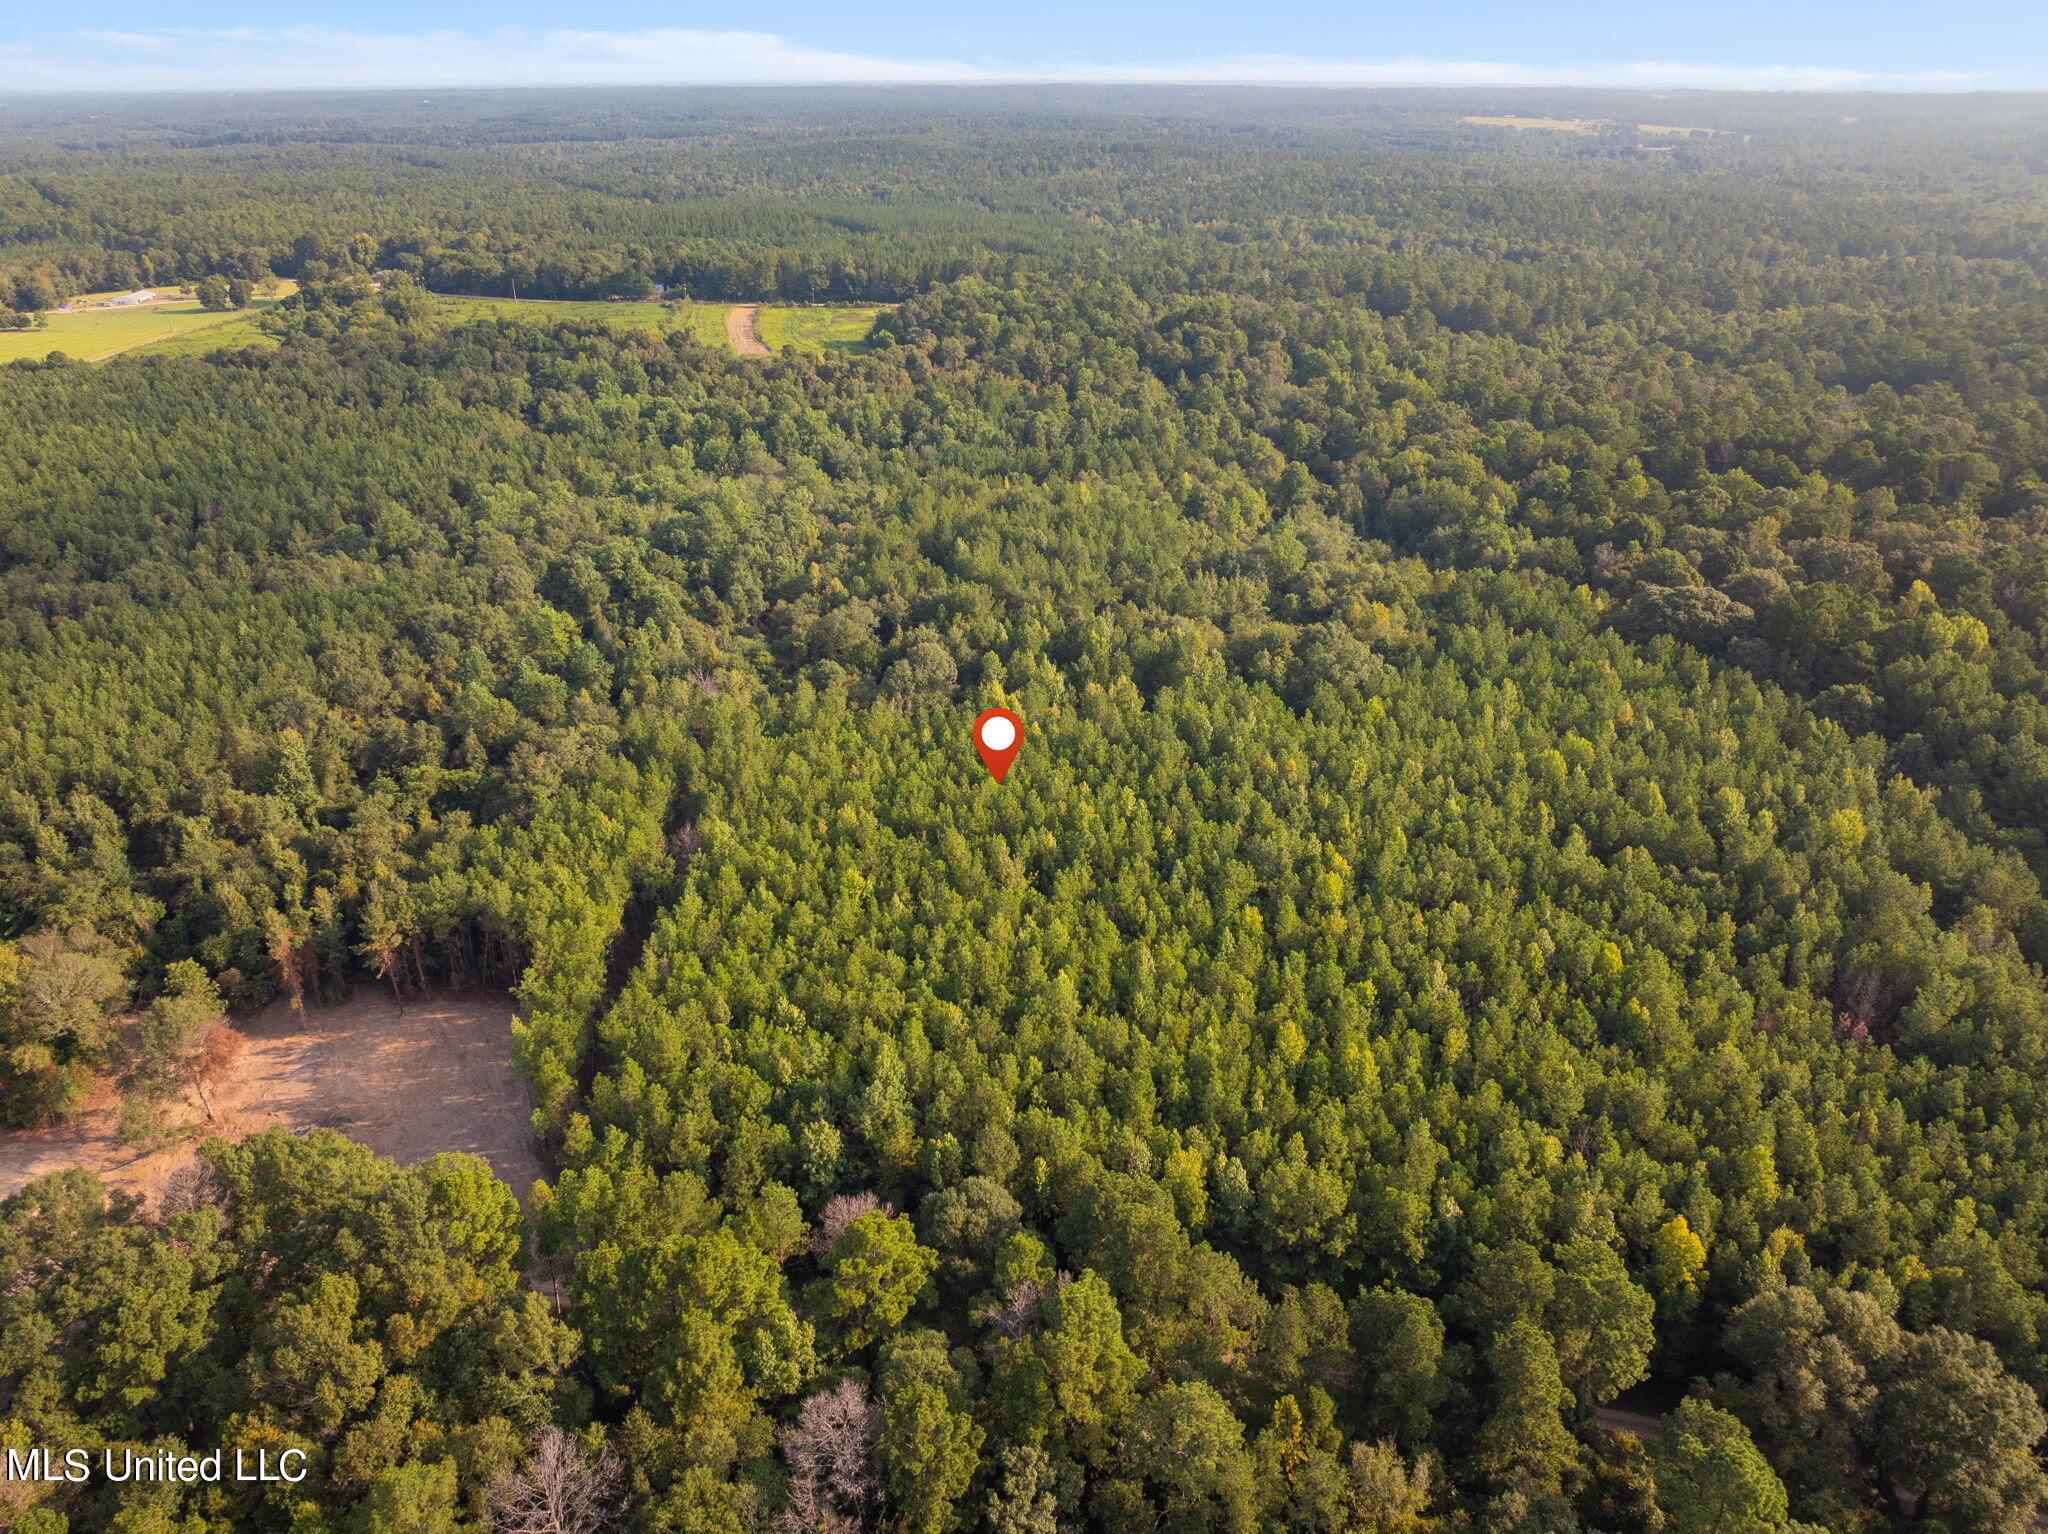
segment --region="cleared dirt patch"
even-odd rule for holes
[[[1608,1406],[1600,1406],[1595,1408],[1594,1417],[1598,1425],[1607,1431],[1651,1441],[1661,1436],[1662,1420],[1658,1415]]]
[[[726,317],[727,333],[736,353],[742,356],[766,357],[772,354],[755,329],[756,305],[737,305],[728,310]]]
[[[232,1070],[207,1092],[208,1104],[190,1096],[175,1116],[182,1124],[178,1142],[143,1155],[116,1137],[117,1105],[111,1090],[101,1092],[75,1123],[48,1129],[0,1133],[0,1198],[48,1172],[79,1165],[96,1171],[111,1185],[157,1199],[168,1175],[192,1162],[196,1143],[210,1134],[235,1139],[280,1122],[294,1129],[331,1127],[408,1166],[450,1149],[482,1155],[522,1198],[542,1170],[529,1134],[530,1099],[510,1060],[511,999],[495,994],[435,994],[407,997],[401,1009],[388,992],[363,987],[344,1002],[294,1013],[281,1001],[237,1025],[248,1042]]]

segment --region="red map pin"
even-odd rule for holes
[[[1002,782],[1019,751],[1023,732],[1022,720],[1013,712],[1005,708],[995,707],[986,710],[975,719],[973,730],[974,744],[987,769],[998,783]]]

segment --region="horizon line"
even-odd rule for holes
[[[250,85],[0,86],[0,100],[19,97],[258,96],[311,94],[380,95],[431,91],[439,94],[584,92],[630,90],[683,91],[764,90],[791,92],[1029,89],[1087,91],[1136,88],[1197,93],[1203,90],[1397,92],[1536,94],[1580,93],[1625,96],[1770,96],[1948,98],[1971,96],[2048,96],[2048,85],[1817,85],[1813,83],[1721,85],[1645,85],[1464,81],[1383,81],[1207,77],[1176,79],[1142,75],[1071,78],[1024,75],[914,80],[884,78],[799,81],[769,78],[710,81],[639,80],[535,82],[531,81],[397,82],[386,84],[283,83]]]

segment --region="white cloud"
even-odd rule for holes
[[[527,85],[921,82],[966,79],[975,72],[955,63],[894,60],[808,48],[771,33],[666,29],[614,32],[575,29],[377,33],[309,26],[79,33],[63,47],[0,46],[0,77],[21,90],[227,89]]]
[[[1135,82],[1263,83],[1293,85],[1599,87],[1646,89],[1795,90],[1955,88],[1980,82],[1978,76],[1941,71],[1910,74],[1881,74],[1829,67],[1773,65],[1746,67],[1647,61],[1539,66],[1505,62],[1408,59],[1351,63],[1256,55],[1159,66],[1074,66],[1058,74],[1060,79]]]
[[[1006,65],[894,58],[817,49],[768,32],[662,29],[619,31],[575,29],[378,33],[308,25],[265,28],[80,31],[56,45],[0,44],[0,79],[21,90],[164,90],[669,84],[790,84],[1043,82],[1358,85],[1606,86],[1660,89],[1940,89],[1985,83],[1982,77],[1945,72],[1878,74],[1824,66],[1774,65],[1738,67],[1654,61],[1541,66],[1503,62],[1409,59],[1349,62],[1264,54],[1153,64]]]
[[[83,31],[76,35],[87,41],[134,48],[159,49],[166,46],[167,40],[161,34],[156,34],[111,30]]]

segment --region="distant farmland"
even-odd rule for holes
[[[191,355],[245,346],[277,344],[255,322],[276,300],[258,300],[251,308],[232,312],[204,311],[194,299],[175,299],[159,304],[49,314],[44,328],[0,332],[0,363],[61,352],[79,361],[97,361],[146,349],[153,355]],[[487,314],[542,322],[564,320],[595,322],[611,327],[686,331],[707,345],[728,346],[727,304],[535,300],[435,295],[435,314],[452,324]],[[820,352],[863,352],[878,306],[760,306],[755,313],[756,332],[772,352],[788,345]]]
[[[95,361],[158,343],[180,352],[208,351],[263,340],[253,327],[254,318],[276,300],[258,300],[248,311],[205,311],[194,298],[133,307],[84,309],[69,313],[50,313],[44,327],[23,331],[0,331],[0,364],[26,358],[40,359],[56,351],[80,361]]]
[[[720,303],[683,303],[541,300],[436,295],[437,311],[452,321],[488,314],[539,321],[566,320],[592,321],[619,328],[682,329],[709,345],[730,346],[725,317],[733,306]],[[755,330],[771,351],[790,344],[809,350],[846,352],[863,350],[878,306],[761,306],[755,312]]]

